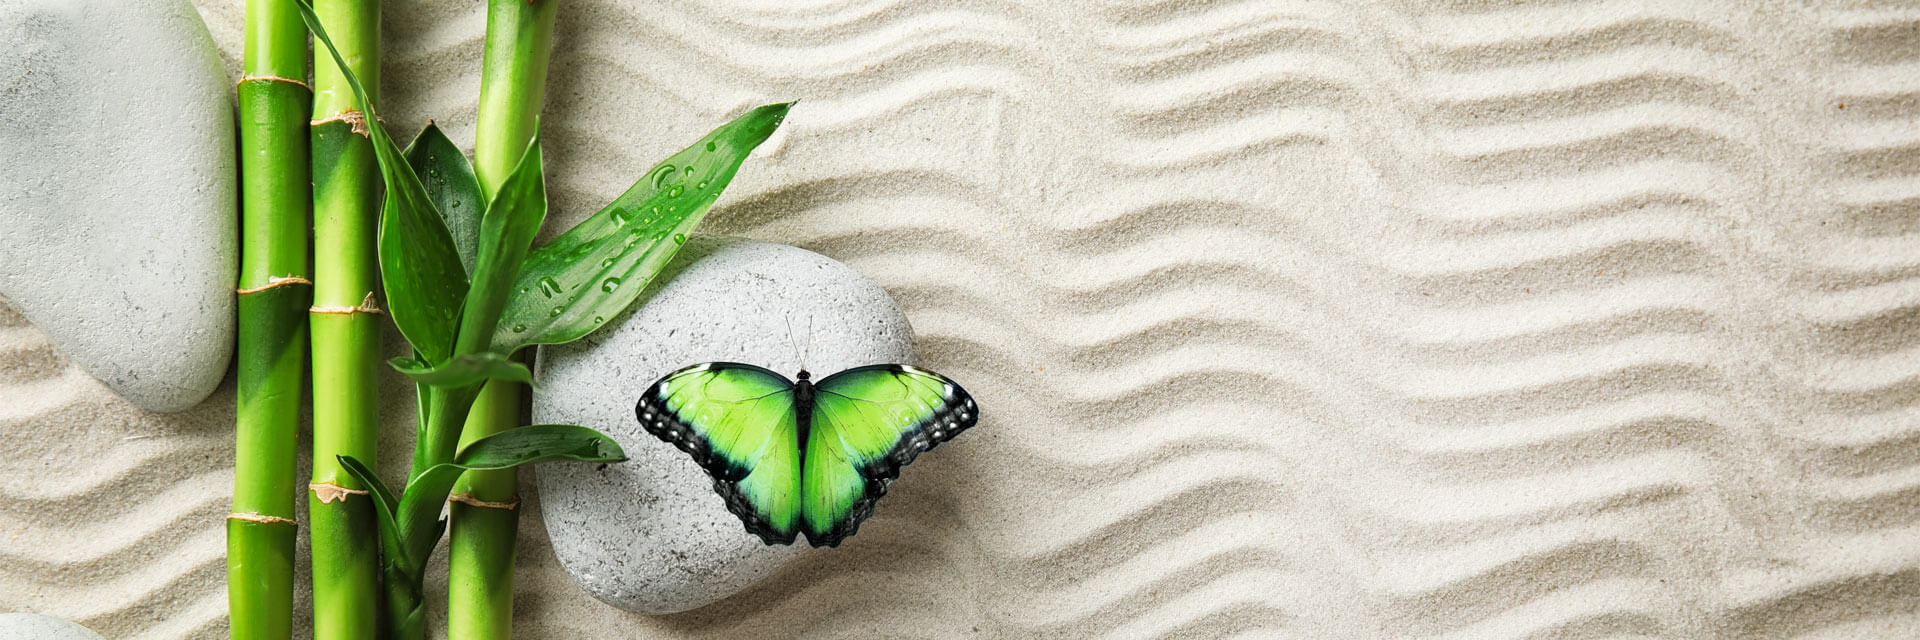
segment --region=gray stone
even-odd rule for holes
[[[912,362],[912,332],[904,316],[881,288],[846,265],[796,247],[747,241],[694,237],[630,315],[579,342],[541,349],[534,422],[579,424],[602,430],[616,439],[632,459],[614,465],[550,464],[538,469],[539,502],[559,561],[585,590],[604,602],[632,611],[658,615],[689,610],[720,600],[770,574],[809,546],[769,547],[748,532],[713,490],[710,478],[689,456],[643,431],[633,412],[640,394],[662,376],[687,365],[712,361],[742,362],[767,367],[791,378],[802,366],[800,348],[807,349],[805,367],[821,376],[868,363]]]
[[[235,142],[230,85],[203,21],[187,0],[0,0],[0,147],[0,295],[41,329],[71,360],[138,407],[156,411],[182,410],[206,398],[227,371],[234,331],[236,263]]]
[[[77,624],[57,618],[35,614],[14,613],[0,615],[0,640],[104,640],[100,635]]]

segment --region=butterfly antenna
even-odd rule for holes
[[[802,366],[804,370],[806,361],[810,358],[811,346],[814,339],[813,324],[813,316],[809,315],[808,322],[808,339],[801,356]]]
[[[800,360],[800,369],[805,371],[805,357],[800,349],[798,341],[794,333],[790,314],[785,317],[786,326],[789,339],[789,346]]]

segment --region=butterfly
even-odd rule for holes
[[[900,364],[869,365],[845,370],[814,382],[803,368],[792,382],[776,372],[750,364],[715,362],[692,365],[667,375],[647,389],[634,409],[643,428],[690,455],[713,477],[714,487],[730,511],[767,544],[792,544],[802,533],[812,546],[837,546],[856,531],[906,464],[975,424],[979,413],[972,397],[954,381],[930,371]]]

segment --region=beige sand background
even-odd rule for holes
[[[815,551],[759,586],[698,612],[649,619],[587,598],[556,565],[532,499],[524,522],[516,624],[521,638],[926,637],[1911,638],[1920,627],[1920,3],[1885,2],[1336,3],[1281,0],[1033,3],[986,0],[565,2],[545,119],[556,229],[582,218],[671,151],[752,104],[798,98],[802,103],[708,219],[708,230],[798,245],[850,263],[889,289],[914,322],[924,364],[964,381],[985,408],[980,427],[913,466],[861,535],[837,551]],[[64,615],[115,638],[223,638],[222,522],[230,482],[232,381],[201,408],[165,417],[134,411],[70,364],[16,313],[0,315],[0,609]],[[434,117],[458,140],[471,140],[484,14],[480,1],[389,2],[385,116],[402,137]],[[238,59],[241,1],[197,0],[230,65]],[[410,396],[390,378],[384,416],[397,434],[410,431]]]

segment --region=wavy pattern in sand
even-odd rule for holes
[[[861,536],[836,553],[818,552],[735,598],[690,614],[646,619],[612,610],[573,589],[528,513],[517,623],[524,637],[597,637],[613,624],[647,637],[831,636],[912,637],[1912,637],[1920,621],[1920,207],[1920,9],[1842,4],[1754,12],[1738,2],[1446,2],[1404,11],[1316,1],[1109,1],[1050,7],[986,0],[759,3],[568,3],[547,120],[556,218],[576,221],[679,141],[754,102],[799,97],[803,103],[709,221],[709,230],[800,245],[846,261],[877,279],[908,309],[927,365],[966,381],[987,410],[980,429],[916,465]],[[72,616],[118,638],[220,637],[224,596],[219,561],[231,391],[183,417],[137,415],[70,366],[15,314],[0,317],[0,433],[89,426],[0,456],[0,470],[36,481],[0,485],[0,607]],[[433,116],[458,139],[470,138],[484,13],[477,4],[433,1],[390,11],[387,118],[404,132]],[[240,36],[238,2],[203,0],[201,9],[232,63]],[[390,415],[406,414],[404,387],[388,383]]]

